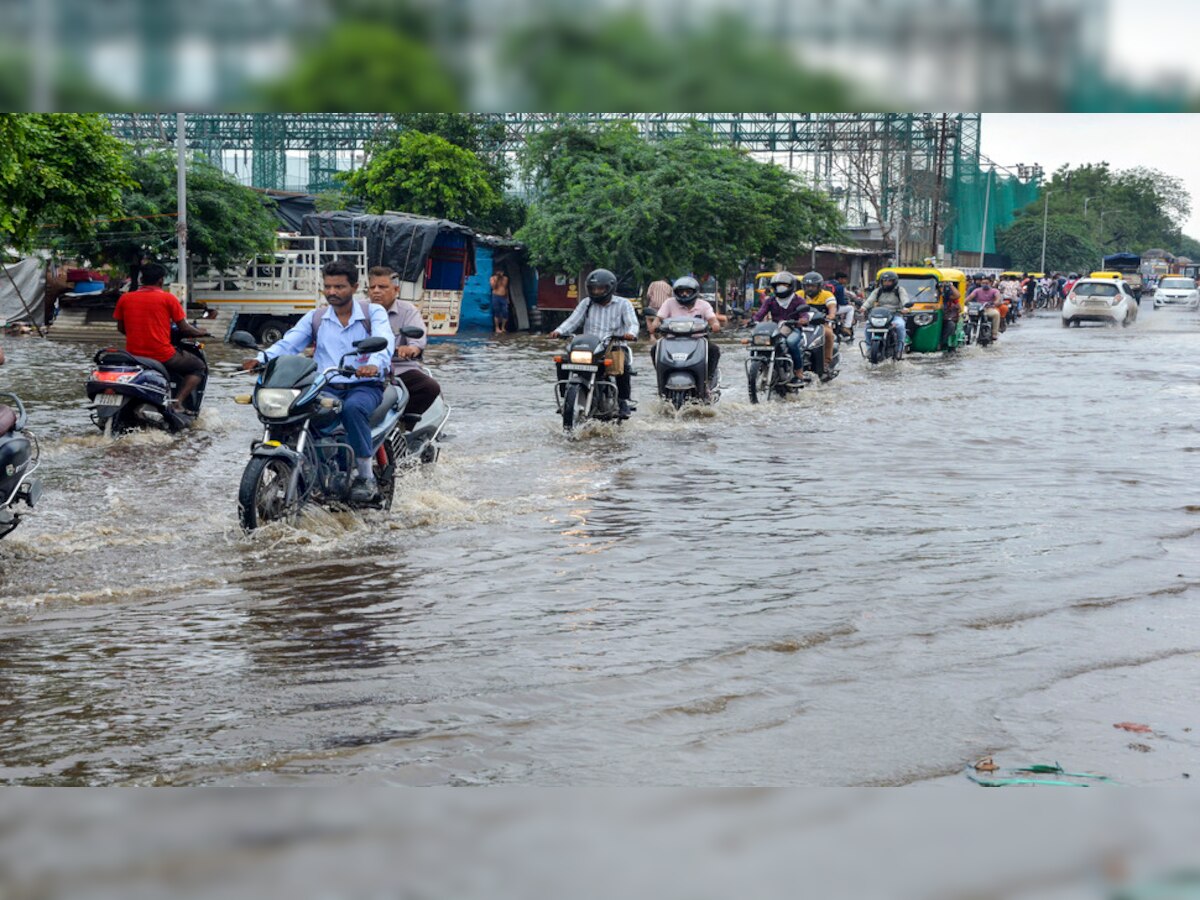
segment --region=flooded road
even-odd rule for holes
[[[1154,313],[1148,300],[1132,329],[1063,329],[1050,313],[1010,330],[996,347],[871,369],[850,350],[840,378],[786,404],[748,405],[739,344],[726,344],[724,376],[733,386],[713,415],[669,416],[651,402],[644,351],[633,391],[641,407],[625,428],[595,428],[567,441],[554,412],[549,340],[525,336],[464,340],[431,348],[427,358],[454,408],[440,463],[399,482],[395,509],[363,517],[323,514],[244,538],[236,524],[236,486],[258,426],[252,409],[231,401],[250,381],[227,377],[240,353],[218,346],[201,428],[178,439],[152,433],[106,443],[88,420],[81,390],[93,348],[8,338],[0,383],[23,396],[43,446],[44,502],[0,548],[0,782],[11,784],[186,784],[893,785],[928,782],[964,787],[963,765],[990,753],[1004,766],[1053,761],[1132,784],[1180,784],[1200,745],[1194,687],[1200,674],[1200,487],[1200,321],[1194,313]],[[1147,723],[1149,735],[1114,729],[1116,722]]]

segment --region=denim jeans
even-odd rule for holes
[[[372,456],[370,420],[371,415],[381,402],[383,395],[383,386],[380,382],[356,384],[348,389],[339,388],[328,392],[333,396],[340,398],[343,404],[340,419],[346,431],[347,443],[352,447],[357,458],[368,459]]]

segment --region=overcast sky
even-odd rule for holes
[[[983,114],[981,145],[984,154],[1002,165],[1041,163],[1048,175],[1065,162],[1074,165],[1107,161],[1113,168],[1150,167],[1181,178],[1192,197],[1193,216],[1183,227],[1185,233],[1200,239],[1200,115],[1182,114]]]

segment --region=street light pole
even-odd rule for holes
[[[1087,210],[1089,201],[1094,198],[1089,196],[1084,198],[1083,216],[1086,222]]]
[[[1041,255],[1041,262],[1039,271],[1045,274],[1045,259],[1047,235],[1048,217],[1048,199],[1052,191],[1046,190],[1045,195],[1043,233]]]
[[[186,157],[186,127],[185,114],[177,113],[176,129],[177,133],[177,240],[178,270],[177,281],[183,288],[184,296],[182,300],[186,308],[188,302],[187,293],[187,254]]]

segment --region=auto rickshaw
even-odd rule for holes
[[[935,353],[957,348],[964,342],[963,313],[967,291],[967,276],[961,270],[949,268],[907,267],[887,267],[886,271],[893,271],[897,274],[899,283],[906,291],[912,305],[907,314],[907,350],[917,353]],[[957,324],[953,331],[946,335],[943,328],[944,312],[939,287],[942,282],[951,282],[959,292]]]
[[[778,273],[775,271],[762,271],[755,276],[754,287],[754,309],[762,308],[761,307],[771,295],[771,279]]]

